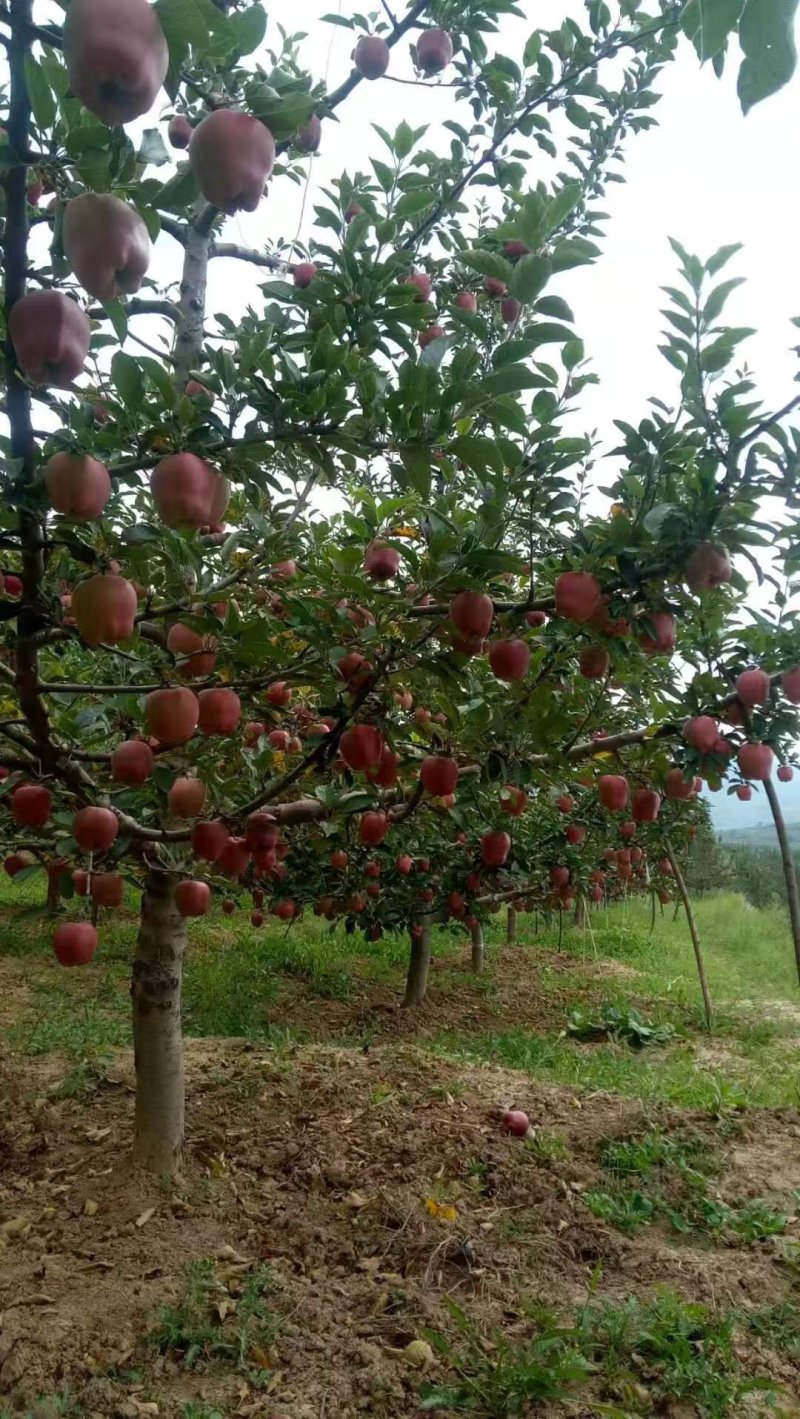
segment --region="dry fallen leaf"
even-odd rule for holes
[[[344,1199],[345,1205],[354,1210],[360,1210],[369,1205],[371,1199],[355,1191],[348,1194]]]
[[[137,1228],[143,1228],[152,1218],[155,1215],[156,1209],[155,1207],[150,1207],[140,1214],[134,1223]]]
[[[86,1217],[93,1217],[99,1212],[99,1204],[96,1200],[90,1199],[86,1199],[84,1205],[83,1212]]]

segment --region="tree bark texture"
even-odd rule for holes
[[[763,783],[772,814],[779,844],[787,893],[789,913],[798,978],[800,981],[800,894],[794,860],[778,795],[772,780],[768,779]]]
[[[131,980],[136,1087],[134,1160],[150,1172],[169,1175],[179,1170],[184,1136],[184,1082],[181,1013],[182,962],[186,944],[186,923],[175,905],[175,881],[170,875],[153,869],[147,875],[142,901],[141,920]]]
[[[431,954],[431,940],[432,920],[430,916],[424,916],[419,923],[421,932],[411,934],[411,947],[404,1000],[403,1004],[404,1008],[410,1008],[420,1004],[426,997]]]
[[[506,939],[507,946],[517,946],[518,917],[518,910],[513,906],[509,906],[507,910]]]
[[[485,960],[485,950],[484,937],[482,925],[479,921],[475,921],[471,928],[471,941],[472,945],[471,956],[471,967],[474,974],[481,974],[484,968]]]
[[[207,275],[211,235],[200,217],[186,228],[182,276],[180,290],[179,311],[174,352],[174,378],[176,387],[179,391],[183,389],[190,374],[201,363],[204,335]]]

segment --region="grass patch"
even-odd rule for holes
[[[497,1419],[539,1411],[531,1406],[547,1403],[572,1403],[582,1411],[621,1414],[649,1414],[677,1401],[693,1405],[703,1419],[724,1419],[736,1413],[742,1397],[752,1389],[769,1388],[743,1371],[733,1344],[735,1315],[688,1303],[666,1291],[645,1302],[632,1300],[622,1305],[592,1302],[566,1320],[544,1307],[532,1307],[533,1335],[513,1342],[499,1332],[486,1339],[463,1310],[451,1303],[449,1307],[460,1339],[454,1344],[438,1331],[428,1336],[453,1375],[447,1383],[423,1387],[423,1408]],[[589,1390],[601,1409],[588,1404]]]
[[[161,1306],[149,1329],[149,1339],[159,1352],[179,1362],[185,1370],[191,1370],[218,1362],[247,1374],[252,1384],[268,1361],[263,1349],[273,1341],[275,1323],[266,1298],[272,1282],[268,1267],[258,1265],[236,1282],[223,1283],[212,1260],[200,1259],[187,1265],[183,1292],[176,1304]]]
[[[795,1359],[800,1358],[800,1307],[791,1300],[786,1300],[780,1303],[761,1307],[755,1310],[739,1312],[739,1319],[748,1329],[768,1346]]]

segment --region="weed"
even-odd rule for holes
[[[159,1351],[179,1359],[188,1371],[203,1362],[224,1361],[249,1374],[249,1358],[254,1349],[261,1349],[270,1342],[274,1333],[274,1322],[264,1297],[271,1280],[268,1268],[260,1266],[249,1272],[242,1280],[238,1294],[232,1295],[233,1286],[226,1286],[218,1276],[213,1260],[202,1259],[190,1263],[186,1270],[186,1282],[183,1295],[177,1305],[160,1307],[150,1329],[150,1339]]]
[[[224,1416],[220,1410],[194,1401],[189,1401],[183,1406],[182,1413],[183,1419],[224,1419]]]
[[[649,1045],[663,1045],[674,1039],[676,1031],[670,1023],[655,1025],[643,1019],[634,1008],[606,1004],[590,1015],[580,1008],[573,1009],[568,1018],[566,1034],[582,1042],[601,1042],[607,1040],[626,1043],[633,1049],[641,1049]]]
[[[569,1155],[569,1149],[566,1141],[560,1134],[544,1129],[536,1128],[525,1141],[525,1150],[533,1156],[536,1161],[545,1166],[557,1162],[564,1161]]]
[[[4,1404],[0,1405],[0,1419],[82,1419],[86,1411],[71,1395],[68,1390],[64,1389],[55,1395],[39,1395],[33,1408],[22,1413],[19,1409],[8,1409]]]
[[[660,1199],[652,1199],[639,1190],[620,1190],[607,1192],[595,1190],[587,1190],[582,1196],[593,1215],[625,1232],[631,1232],[642,1226],[652,1222],[664,1210]]]
[[[750,1311],[740,1311],[737,1318],[770,1347],[795,1357],[800,1357],[800,1307],[791,1300],[785,1300],[779,1304],[769,1305]]]

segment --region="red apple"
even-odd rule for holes
[[[204,782],[198,778],[186,777],[178,777],[174,781],[168,792],[168,803],[169,811],[175,816],[182,819],[197,817],[202,811],[205,804],[206,794],[206,787]]]
[[[381,733],[371,725],[359,724],[345,730],[341,737],[339,745],[340,752],[346,764],[353,770],[362,770],[376,767],[380,763],[383,747]]]
[[[174,149],[184,150],[188,148],[193,129],[188,117],[184,114],[177,114],[170,118],[168,126],[168,138],[171,145]]]
[[[63,49],[71,91],[96,118],[109,125],[127,124],[151,109],[167,74],[169,58],[167,43],[155,9],[145,0],[71,0],[63,26]]]
[[[250,861],[251,853],[244,838],[239,838],[231,836],[226,841],[219,855],[216,859],[218,870],[224,875],[237,878],[244,872]]]
[[[508,288],[504,280],[498,277],[487,275],[483,281],[483,289],[485,293],[492,297],[503,297],[507,294]]]
[[[574,571],[562,573],[557,579],[555,585],[555,607],[557,614],[580,623],[588,621],[595,615],[600,605],[602,592],[599,583],[591,573]]]
[[[364,78],[371,81],[377,80],[385,74],[388,68],[390,60],[390,50],[385,40],[378,36],[372,35],[362,35],[358,40],[352,55],[354,66],[358,73]]]
[[[420,777],[424,790],[433,796],[445,796],[451,794],[456,790],[459,774],[458,763],[453,758],[442,756],[428,756],[423,760],[420,770]]]
[[[489,664],[494,674],[503,681],[515,681],[524,679],[529,669],[531,653],[526,643],[520,639],[496,640],[489,645]]]
[[[494,611],[492,599],[488,595],[475,591],[465,590],[458,593],[452,598],[449,609],[450,620],[462,636],[472,640],[481,640],[490,632]]]
[[[100,907],[115,908],[122,906],[124,895],[124,882],[121,874],[114,872],[108,873],[93,873],[91,877],[91,895],[95,903]]]
[[[453,304],[459,309],[473,313],[477,310],[477,297],[474,292],[466,290],[462,290],[455,295]]]
[[[506,1132],[516,1137],[526,1137],[529,1131],[530,1123],[528,1115],[520,1110],[508,1110],[503,1113],[502,1120]]]
[[[111,809],[98,806],[88,806],[79,810],[73,818],[72,831],[77,844],[86,851],[106,851],[113,843],[119,834],[119,821],[116,815]]]
[[[684,723],[682,730],[684,739],[700,754],[705,754],[713,752],[718,736],[718,726],[716,720],[707,715],[703,715],[687,719]]]
[[[295,903],[290,899],[280,901],[275,907],[273,913],[279,920],[291,921],[297,916],[298,909]]]
[[[52,801],[50,793],[42,784],[22,784],[17,786],[11,794],[10,801],[11,816],[18,826],[36,828],[44,826],[49,820],[52,807]]]
[[[623,776],[617,775],[601,775],[598,780],[598,797],[603,807],[610,811],[620,811],[626,807],[629,797],[629,787],[627,779]]]
[[[500,792],[500,805],[502,809],[516,818],[524,812],[528,802],[527,794],[524,789],[511,785],[506,785]]]
[[[237,728],[241,717],[241,703],[239,697],[233,690],[226,688],[202,689],[198,695],[199,711],[198,721],[200,732],[208,736],[231,736]]]
[[[417,41],[416,47],[418,67],[427,78],[443,71],[451,63],[454,51],[452,38],[448,32],[443,29],[434,27],[422,31]]]
[[[415,299],[422,302],[428,301],[431,295],[433,283],[429,275],[424,272],[414,272],[405,278],[405,284],[415,287],[417,293]]]
[[[742,801],[751,801],[753,791],[750,784],[738,784],[735,790],[737,798]]]
[[[189,148],[189,160],[203,196],[209,203],[230,215],[240,210],[252,212],[259,206],[265,184],[273,169],[276,153],[275,141],[271,132],[260,120],[248,113],[231,109],[215,109],[206,115],[192,132]]]
[[[793,704],[800,704],[800,667],[796,667],[784,672],[781,676],[781,686],[784,694]]]
[[[643,787],[635,790],[632,796],[631,805],[632,816],[635,822],[640,823],[656,822],[661,806],[661,797],[655,790]]]
[[[184,687],[157,689],[146,696],[144,709],[145,723],[149,733],[164,746],[173,746],[187,742],[197,728],[199,716],[199,701],[193,691]]]
[[[394,787],[398,781],[398,762],[397,757],[385,744],[381,751],[380,759],[377,765],[367,769],[366,774],[370,782],[384,788]]]
[[[489,867],[496,868],[504,865],[511,849],[511,837],[503,831],[494,831],[486,834],[481,838],[480,847],[482,861]]]
[[[688,781],[684,776],[684,772],[681,768],[676,766],[669,770],[666,779],[665,793],[668,798],[678,801],[688,800],[695,795],[694,781],[691,777]]]
[[[401,559],[400,554],[397,550],[379,541],[375,541],[368,547],[364,560],[364,568],[368,576],[376,580],[386,580],[395,576],[399,568]]]
[[[501,314],[503,321],[507,324],[515,324],[519,319],[522,309],[522,305],[520,301],[512,296],[506,296],[501,303]]]
[[[187,879],[178,882],[175,888],[175,904],[181,916],[186,917],[197,917],[205,915],[210,907],[211,891],[209,886],[205,881]]]
[[[217,658],[216,651],[217,640],[210,636],[203,636],[179,621],[169,628],[167,635],[167,649],[179,660],[178,671],[182,678],[190,678],[210,675],[214,670]]]
[[[219,521],[227,508],[230,490],[226,479],[219,476],[203,460],[187,451],[165,457],[155,467],[150,478],[150,489],[158,516],[167,526],[180,529],[195,530]]]
[[[580,672],[585,678],[594,679],[602,679],[607,675],[610,667],[610,658],[606,649],[602,646],[587,646],[581,650],[579,658],[579,666]]]
[[[197,822],[192,829],[191,844],[193,854],[198,858],[212,862],[218,861],[229,840],[229,834],[224,824],[218,820]]]
[[[586,838],[586,828],[578,824],[569,824],[565,831],[566,840],[569,844],[574,845],[582,844]]]
[[[413,859],[407,854],[400,854],[395,861],[396,870],[402,875],[409,875],[413,868]]]
[[[299,126],[295,138],[295,145],[302,153],[313,153],[317,151],[320,145],[322,132],[321,121],[318,115],[312,114],[307,123]]]
[[[67,387],[82,373],[89,349],[91,332],[88,318],[74,300],[58,290],[31,292],[21,297],[12,307],[8,322],[8,331],[20,369],[34,384]]]
[[[696,547],[687,560],[684,570],[684,578],[690,590],[697,594],[702,594],[730,581],[732,572],[728,551],[723,545],[704,542]]]
[[[32,854],[25,852],[15,852],[5,857],[3,864],[6,874],[12,879],[26,868],[34,865],[35,859]]]
[[[744,778],[759,781],[767,781],[771,775],[774,759],[773,749],[767,744],[761,743],[746,743],[738,750],[737,761],[740,770]]]
[[[57,926],[52,939],[53,948],[57,959],[62,966],[69,967],[86,964],[92,960],[97,947],[97,931],[89,922],[67,922]]]
[[[367,811],[361,815],[359,822],[359,836],[361,842],[370,845],[378,845],[383,841],[387,834],[390,826],[388,816],[384,811]]]
[[[778,767],[777,774],[778,780],[782,782],[790,782],[793,778],[793,767],[787,764],[782,764]]]
[[[54,510],[76,522],[87,522],[98,518],[104,510],[112,491],[110,476],[104,464],[87,455],[62,452],[52,456],[44,466],[43,479],[50,504]]]
[[[418,335],[418,343],[421,349],[425,349],[436,340],[441,338],[445,335],[445,331],[443,327],[437,324],[433,324],[424,330],[420,331]]]
[[[62,226],[64,254],[76,278],[88,293],[96,299],[104,302],[137,292],[140,288],[150,262],[151,249],[148,229],[136,209],[110,193],[99,194],[88,192],[71,199],[65,207]]]
[[[676,647],[676,625],[674,616],[670,613],[665,611],[649,611],[646,617],[652,628],[652,634],[648,631],[643,632],[640,637],[640,643],[644,651],[648,654],[669,653]]]
[[[99,573],[77,584],[72,594],[71,612],[83,640],[91,647],[104,643],[115,645],[133,635],[138,605],[137,595],[133,584],[119,575]]]
[[[308,261],[299,263],[294,269],[293,276],[294,283],[297,288],[303,290],[309,288],[317,274],[318,269],[315,263]]]
[[[265,693],[265,698],[268,704],[274,707],[284,707],[290,703],[292,696],[292,690],[285,681],[274,681],[267,689]]]
[[[737,678],[735,684],[736,692],[740,701],[747,707],[751,707],[768,702],[771,688],[769,675],[759,667],[742,672]]]

